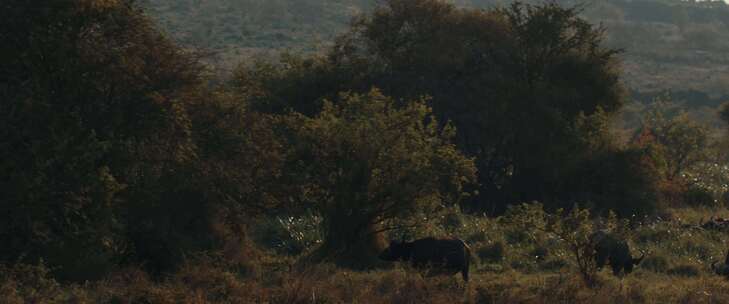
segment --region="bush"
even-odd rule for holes
[[[667,273],[670,275],[688,277],[694,277],[699,275],[700,271],[700,270],[696,265],[690,264],[683,264],[675,266],[669,269],[668,269]]]
[[[547,257],[549,253],[549,249],[546,247],[541,245],[537,245],[536,247],[532,249],[529,253],[531,257],[538,261],[542,261],[543,260]]]
[[[658,182],[657,178],[659,174],[651,158],[650,152],[645,149],[627,149],[613,152],[604,153],[585,163],[575,171],[568,185],[581,185],[573,189],[592,189],[591,192],[582,194],[573,192],[575,196],[573,201],[592,202],[595,212],[604,212],[611,210],[624,217],[636,215],[649,215],[658,211],[657,199],[659,194]],[[562,206],[568,208],[572,206]]]
[[[718,203],[713,194],[710,190],[696,185],[691,185],[683,194],[683,198],[685,203],[690,206],[699,207],[712,207],[717,205]]]
[[[484,242],[487,240],[487,236],[486,232],[482,231],[478,231],[469,235],[466,239],[467,242],[472,243],[479,243]]]
[[[18,264],[11,266],[0,265],[0,302],[7,303],[42,303],[60,300],[62,293],[61,287],[50,275],[50,270],[42,263],[38,265]]]
[[[593,223],[590,219],[590,214],[589,210],[574,206],[571,211],[565,214],[564,217],[555,216],[551,218],[550,229],[566,243],[567,249],[575,259],[576,264],[584,282],[589,286],[594,286],[597,282],[596,274],[598,269],[594,256],[594,245],[591,238],[592,234],[595,230]]]
[[[255,232],[254,238],[265,247],[273,249],[280,253],[291,255],[298,255],[318,244],[323,240],[323,233],[320,227],[322,218],[315,214],[309,212],[302,215],[296,216],[280,216],[264,219]]]
[[[669,263],[667,259],[663,256],[654,254],[646,257],[645,258],[640,265],[641,268],[657,273],[667,273],[669,270]]]
[[[449,212],[444,215],[442,219],[442,224],[446,229],[451,230],[456,230],[461,228],[466,224],[463,218],[463,214],[456,210],[454,211],[455,208],[449,208]]]
[[[505,255],[505,246],[503,242],[498,241],[488,245],[481,247],[477,250],[477,254],[481,261],[485,263],[496,263],[500,262],[504,259]]]
[[[539,264],[539,268],[544,271],[557,271],[566,267],[569,266],[569,262],[561,258],[555,257],[551,257],[544,260],[544,261]]]

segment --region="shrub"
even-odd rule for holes
[[[549,253],[549,249],[547,247],[540,245],[538,245],[529,252],[530,256],[538,261],[542,261],[543,260],[547,257]]]
[[[669,269],[668,269],[667,273],[670,275],[688,277],[693,277],[698,276],[700,272],[699,268],[695,265],[691,264],[683,264],[675,266]]]
[[[49,269],[42,263],[38,265],[18,264],[11,266],[0,265],[0,300],[4,303],[42,303],[60,300],[62,295],[62,290],[60,285],[51,277]]]
[[[718,203],[713,194],[710,190],[696,185],[692,185],[683,193],[684,201],[687,205],[697,207],[705,206],[710,207],[716,206]]]
[[[539,268],[544,271],[557,271],[568,266],[570,266],[569,265],[568,261],[558,257],[551,257],[544,260],[544,261],[539,264]]]
[[[254,238],[265,247],[273,249],[279,253],[291,255],[298,255],[314,246],[322,241],[323,235],[320,226],[322,218],[315,214],[308,212],[304,214],[296,216],[280,216],[264,219],[257,228]]]
[[[664,227],[663,225],[655,224],[648,227],[644,227],[647,229],[641,229],[636,232],[636,238],[638,242],[645,243],[659,243],[667,241],[675,236],[675,232],[671,233],[670,227]]]
[[[504,259],[505,255],[505,246],[503,242],[498,241],[488,245],[481,247],[477,250],[477,254],[481,261],[485,263],[495,263],[500,262]]]
[[[447,229],[452,230],[456,230],[463,227],[465,223],[463,216],[460,212],[447,212],[443,217],[442,222],[443,226]],[[452,209],[454,208],[449,208]]]
[[[482,231],[479,231],[469,235],[466,239],[467,242],[472,243],[478,243],[483,242],[487,240],[487,236],[486,232]]]
[[[574,257],[580,273],[585,283],[589,286],[595,286],[596,280],[597,266],[594,258],[594,245],[590,237],[594,231],[594,227],[590,217],[589,210],[574,206],[571,211],[562,217],[555,216],[551,218],[550,229],[565,242],[569,251]]]
[[[640,265],[641,268],[657,273],[664,273],[668,272],[669,268],[669,263],[667,259],[663,256],[654,254],[646,257],[645,258]]]

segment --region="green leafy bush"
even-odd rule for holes
[[[641,262],[640,267],[656,273],[668,273],[670,264],[667,259],[662,255],[653,254],[645,257],[645,259]]]
[[[716,200],[713,193],[709,189],[702,187],[698,185],[690,185],[684,193],[684,200],[687,205],[697,207],[710,207],[718,205],[718,200]]]
[[[498,241],[485,246],[478,248],[476,253],[483,263],[497,263],[502,261],[505,257],[506,251],[506,247],[504,243]]]
[[[701,271],[698,266],[697,266],[693,264],[681,264],[670,268],[666,271],[667,274],[676,276],[689,277],[694,277],[699,275]]]
[[[280,253],[291,255],[298,255],[312,248],[316,245],[321,243],[323,239],[323,232],[321,228],[322,218],[312,212],[308,212],[302,215],[292,216],[278,216],[264,219],[255,230],[255,239],[266,247],[273,249]]]

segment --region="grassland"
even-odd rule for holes
[[[425,235],[453,235],[466,239],[473,249],[477,264],[472,267],[471,281],[465,284],[459,276],[426,277],[405,265],[395,265],[391,268],[357,271],[339,268],[330,264],[305,265],[297,260],[312,248],[305,248],[299,255],[283,254],[280,248],[270,248],[258,243],[255,253],[232,258],[224,252],[202,254],[188,258],[188,262],[175,273],[153,278],[135,266],[119,269],[104,280],[82,284],[60,284],[49,278],[47,269],[43,267],[19,266],[3,269],[0,281],[0,298],[5,303],[724,303],[729,302],[729,281],[713,273],[710,268],[711,261],[722,260],[727,248],[728,232],[700,229],[696,224],[713,216],[728,216],[729,212],[726,208],[673,209],[659,217],[644,220],[639,224],[603,218],[592,219],[589,224],[595,229],[611,229],[629,239],[634,253],[645,252],[647,257],[633,273],[623,277],[615,277],[607,268],[598,273],[595,285],[587,287],[562,239],[541,228],[540,211],[532,205],[518,208],[500,218],[484,218],[455,213],[447,214],[410,233],[414,237]]]

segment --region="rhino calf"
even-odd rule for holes
[[[643,259],[644,255],[636,259],[632,257],[627,242],[603,231],[595,232],[591,237],[592,242],[594,245],[595,255],[595,259],[598,269],[601,269],[608,261],[615,276],[619,276],[623,270],[626,275],[632,272],[634,265],[638,265]]]
[[[438,239],[431,237],[416,240],[412,242],[402,242],[392,241],[389,247],[384,250],[379,256],[380,259],[387,261],[401,261],[408,262],[415,268],[428,270],[428,275],[435,275],[437,274],[450,275],[461,272],[464,281],[468,282],[468,277],[471,253],[470,248],[463,240],[457,239]]]

